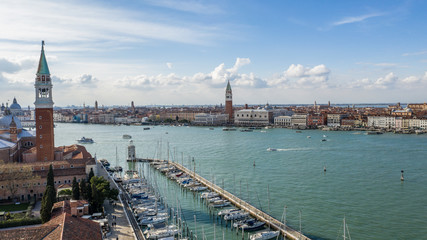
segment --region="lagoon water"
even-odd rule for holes
[[[316,130],[307,130],[300,133],[287,129],[266,129],[249,132],[232,131],[227,133],[220,128],[188,127],[152,126],[150,130],[145,130],[140,126],[124,126],[69,124],[58,124],[55,130],[55,146],[74,144],[82,136],[94,138],[95,143],[86,145],[88,151],[99,158],[107,158],[112,165],[116,165],[116,147],[119,165],[126,166],[126,154],[129,141],[122,138],[123,134],[130,134],[136,147],[137,157],[168,159],[166,148],[170,151],[169,158],[188,166],[194,156],[196,172],[279,219],[281,219],[286,205],[286,219],[288,224],[298,230],[300,222],[299,214],[301,210],[301,220],[302,232],[316,239],[342,239],[342,221],[345,216],[352,239],[426,239],[427,232],[427,135],[399,135],[395,134],[371,135],[355,132],[327,132]],[[213,239],[213,226],[206,207],[190,193],[181,191],[177,184],[158,176],[159,187],[169,200],[172,206],[178,202],[186,216],[190,229],[197,225],[199,235],[204,232],[208,239]],[[222,239],[222,229],[216,225],[216,239]],[[226,232],[226,239],[242,239],[233,234]],[[405,170],[405,182],[400,181],[400,170]],[[267,151],[266,148],[275,148],[279,151]],[[321,141],[325,133],[327,141]],[[193,222],[196,214],[197,223]]]

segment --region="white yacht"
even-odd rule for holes
[[[262,231],[250,236],[250,240],[266,240],[275,238],[279,235],[279,231]]]
[[[224,217],[224,220],[228,221],[231,220],[237,220],[245,218],[250,215],[249,214],[249,213],[242,211],[238,211],[236,212],[232,212],[228,214],[227,213]]]

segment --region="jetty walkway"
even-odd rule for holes
[[[182,165],[178,163],[170,161],[165,160],[147,159],[143,159],[152,163],[156,162],[161,163],[165,163],[175,167],[180,170],[184,172],[207,187],[211,190],[219,194],[222,198],[227,199],[231,203],[237,207],[248,212],[251,215],[259,220],[264,222],[272,228],[281,232],[282,235],[288,239],[299,240],[311,240],[310,238],[284,224],[270,215],[258,209],[252,205],[245,201],[235,196],[231,193],[209,181],[198,174],[188,169]]]

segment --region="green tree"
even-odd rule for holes
[[[92,168],[91,168],[88,178],[88,181],[89,183],[94,176],[94,173]]]
[[[75,200],[79,200],[80,196],[79,184],[77,182],[76,177],[73,178],[72,189],[72,198]]]
[[[82,198],[86,200],[88,199],[88,195],[86,194],[88,194],[86,181],[87,180],[83,179],[82,180],[80,183],[80,194]]]
[[[94,211],[101,211],[102,203],[103,203],[105,199],[113,199],[117,200],[118,193],[118,189],[111,189],[110,187],[110,183],[105,179],[101,176],[97,177],[98,176],[94,176],[90,182],[92,194],[91,204]]]
[[[52,196],[55,192],[54,188],[52,186],[48,185],[44,193],[42,200],[40,213],[42,221],[42,223],[44,223],[49,221],[51,217],[52,208],[54,203]]]
[[[50,194],[53,196],[50,196],[54,204],[56,201],[56,191],[54,181],[54,176],[53,167],[51,163],[50,165],[47,177],[47,186],[51,186],[53,190],[53,193],[50,192]]]
[[[72,191],[69,189],[64,189],[58,192],[59,197],[60,196],[70,196],[72,195]]]

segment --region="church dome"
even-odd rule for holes
[[[13,102],[10,106],[10,110],[21,110],[21,106],[17,103],[16,97],[15,99],[14,97]]]
[[[0,129],[4,129],[8,130],[10,127],[11,122],[12,124],[12,116],[17,128],[18,129],[22,129],[21,121],[18,118],[18,117],[10,115],[6,115],[8,116],[1,117],[0,120]]]

